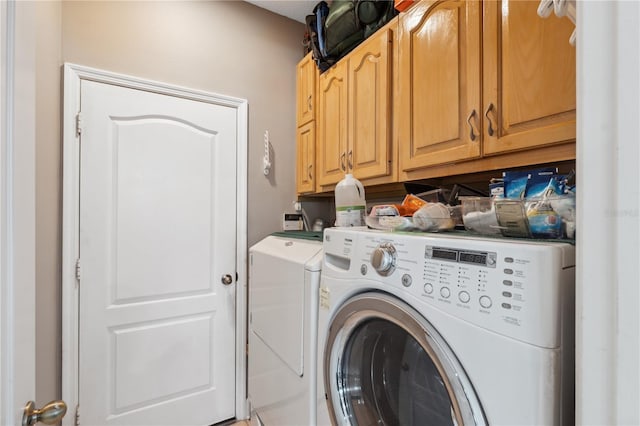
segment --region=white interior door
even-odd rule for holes
[[[234,108],[110,84],[81,80],[79,240],[79,389],[80,423],[94,425],[207,425],[234,417],[235,411],[236,150],[237,116]]]

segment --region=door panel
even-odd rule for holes
[[[443,164],[480,156],[479,128],[480,124],[479,106],[480,102],[480,19],[478,2],[451,2],[420,2],[400,19],[399,83],[400,99],[399,127],[401,171],[409,171],[432,165]]]
[[[484,27],[483,40],[484,105],[483,114],[487,111],[484,129],[484,153],[489,154],[529,148],[576,139],[576,50],[568,41],[575,26],[567,19],[541,19],[537,14],[538,1],[503,1],[484,2]],[[489,123],[495,131],[489,132]]]
[[[80,256],[81,260],[80,309],[79,402],[84,424],[212,424],[234,416],[235,362],[235,285],[224,286],[219,279],[225,274],[235,275],[236,185],[235,157],[236,117],[233,108],[83,80],[81,88],[83,124],[81,139],[80,214]]]
[[[391,133],[391,113],[391,87],[392,31],[388,29],[382,33],[378,33],[358,47],[349,57],[349,151],[347,155],[348,167],[356,178],[363,179],[385,176],[390,173]]]
[[[300,126],[314,119],[315,94],[317,69],[311,53],[310,53],[297,65],[297,125]]]
[[[317,181],[318,185],[330,185],[336,183],[343,178],[346,169],[347,119],[347,82],[346,65],[344,60],[320,75],[320,92],[319,96],[320,102],[318,124],[318,133],[317,154],[318,170]]]
[[[128,299],[153,298],[211,290],[211,266],[208,261],[211,257],[211,209],[212,179],[210,169],[214,167],[212,147],[215,142],[215,135],[190,129],[182,123],[164,119],[144,119],[138,120],[113,120],[113,133],[117,138],[114,142],[117,156],[112,173],[116,176],[115,189],[115,225],[111,230],[116,249],[117,275],[112,283],[115,291],[114,302],[119,305]],[[153,211],[153,220],[135,212]],[[157,229],[160,228],[171,229],[171,239]],[[184,147],[188,139],[190,147]],[[154,135],[153,140],[145,135]]]
[[[297,129],[297,161],[296,180],[298,193],[311,193],[315,191],[315,182],[314,177],[315,171],[314,167],[315,163],[315,148],[316,144],[315,131],[315,121],[311,121]]]
[[[114,387],[116,400],[114,406],[116,413],[123,413],[151,402],[158,402],[166,400],[168,396],[174,397],[188,395],[193,392],[206,389],[214,384],[209,360],[212,356],[213,318],[211,313],[177,320],[153,322],[141,325],[114,328],[111,336],[115,366],[114,370],[115,376]],[[149,357],[147,348],[153,348],[159,356]],[[167,335],[177,336],[172,340],[165,339]],[[145,364],[143,370],[136,367]]]

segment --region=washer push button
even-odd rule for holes
[[[411,275],[407,274],[404,274],[401,279],[402,285],[405,287],[410,287],[412,283],[412,279]]]

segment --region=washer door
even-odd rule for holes
[[[334,424],[343,425],[422,425],[485,425],[486,421],[480,403],[470,382],[456,357],[445,341],[428,321],[406,303],[384,293],[364,293],[348,300],[336,313],[331,323],[324,353],[324,379],[330,415]]]

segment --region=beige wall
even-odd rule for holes
[[[61,334],[61,155],[61,64],[68,62],[178,85],[246,99],[249,105],[248,190],[248,241],[250,245],[281,226],[281,212],[290,210],[295,197],[295,66],[302,56],[303,25],[241,1],[124,1],[90,1],[38,2],[38,36],[37,225],[37,399],[39,405],[60,396]],[[263,133],[269,129],[273,148],[272,175],[267,179],[262,172]]]
[[[37,3],[36,14],[37,26],[36,63],[36,241],[36,400],[38,408],[51,400],[60,398],[61,356],[61,193],[61,139],[61,75],[60,71],[61,59],[61,7],[57,1]]]

